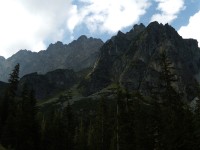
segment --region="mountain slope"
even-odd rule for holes
[[[99,49],[103,44],[103,43],[100,39],[88,38],[87,37],[83,35],[76,40],[67,45],[63,44],[62,42],[58,42],[54,44],[50,44],[47,50],[38,52],[38,53],[25,50],[22,50],[18,52],[11,57],[7,59],[0,57],[0,81],[7,81],[9,74],[14,66],[18,63],[20,63],[20,74],[21,78],[24,75],[35,72],[41,73],[43,74],[47,72],[52,71],[56,69],[73,69],[77,71],[86,68],[93,66],[96,59],[99,53]]]
[[[133,29],[129,32],[125,34],[120,32],[109,40],[101,47],[100,51],[100,55],[94,67],[92,72],[88,76],[86,80],[84,80],[80,86],[83,91],[84,95],[89,95],[98,91],[106,87],[114,82],[119,82],[123,86],[129,89],[134,90],[139,90],[145,93],[148,85],[155,85],[158,80],[159,76],[160,68],[160,55],[164,50],[172,63],[174,67],[179,80],[176,86],[181,92],[186,93],[187,98],[193,99],[196,93],[196,91],[192,88],[195,83],[200,79],[199,70],[200,72],[200,50],[197,41],[192,39],[184,39],[168,24],[164,25],[154,22],[145,27],[141,24],[139,25],[135,25]]]
[[[60,92],[68,89],[78,82],[78,78],[76,74],[73,70],[63,69],[58,69],[47,73],[43,75],[36,73],[29,74],[24,76],[20,79],[19,86],[19,92],[20,94],[23,88],[23,85],[27,85],[29,89],[30,89],[34,90],[36,98],[38,99],[42,99],[47,98],[54,95],[59,93]]]

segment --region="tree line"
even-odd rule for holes
[[[2,99],[0,105],[0,142],[6,149],[15,150],[103,150],[184,150],[200,150],[200,100],[196,99],[196,105],[193,109],[184,101],[181,93],[177,92],[172,85],[177,80],[176,75],[172,73],[172,64],[164,53],[161,57],[161,69],[158,87],[151,87],[151,95],[145,96],[139,91],[129,91],[123,88],[118,85],[115,89],[114,100],[115,98],[114,108],[110,109],[109,105],[110,99],[103,96],[99,99],[97,109],[89,115],[85,116],[74,111],[69,101],[72,98],[69,92],[64,101],[68,101],[66,107],[61,107],[53,109],[46,115],[42,114],[36,104],[36,100],[34,96],[34,90],[28,89],[28,85],[24,85],[22,92],[17,95],[17,89],[19,81],[19,64],[16,65],[13,71],[10,75],[9,86]],[[155,88],[159,88],[159,90],[152,90]],[[63,100],[62,96],[59,100]]]

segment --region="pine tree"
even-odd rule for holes
[[[2,102],[2,106],[1,106],[2,108],[0,114],[1,120],[4,127],[5,120],[6,122],[8,115],[9,117],[9,114],[13,113],[14,115],[15,111],[15,105],[16,107],[15,101],[15,99],[14,101],[16,94],[17,90],[19,81],[19,64],[17,64],[14,69],[10,75],[10,77],[8,81],[9,83],[8,89],[6,91]]]
[[[18,103],[16,119],[17,139],[16,137],[17,141],[16,150],[23,150],[27,149],[28,146],[30,150],[33,149],[33,150],[38,148],[39,140],[39,129],[38,124],[36,118],[36,100],[34,96],[34,92],[33,91],[29,91],[27,86],[26,85],[23,87],[22,98]]]
[[[8,81],[9,83],[9,93],[11,97],[15,97],[16,96],[17,88],[18,90],[19,76],[19,70],[20,66],[18,63],[14,68],[14,69],[10,75],[10,77]]]
[[[115,149],[120,150],[126,150],[133,149],[135,145],[134,135],[133,130],[134,126],[133,121],[134,120],[132,114],[133,116],[133,114],[131,110],[131,96],[128,91],[123,92],[123,88],[122,88],[118,85],[117,89],[116,98],[117,103],[116,104],[115,126],[114,126],[112,138],[110,142],[110,149],[113,150]],[[111,127],[113,127],[112,125]]]
[[[152,131],[153,141],[154,145],[153,143],[154,148],[152,149],[157,150],[163,150],[162,132],[162,116],[161,112],[162,113],[160,104],[157,98],[155,97],[154,97],[152,105]]]
[[[52,111],[49,115],[45,122],[45,128],[43,132],[43,136],[41,145],[43,150],[56,150],[54,149],[64,150],[66,148],[65,139],[65,134],[63,128],[64,128],[63,125],[62,116],[62,112],[57,110],[52,110]]]
[[[17,64],[14,68],[14,69],[10,75],[9,81],[9,85],[4,97],[2,105],[1,116],[0,115],[2,122],[3,128],[2,132],[1,139],[3,146],[8,147],[8,146],[15,147],[16,145],[16,129],[15,131],[16,125],[16,121],[17,103],[16,96],[19,80],[19,64]]]
[[[130,95],[126,90],[124,94],[122,90],[119,90],[118,93],[117,103],[118,107],[118,113],[117,117],[118,121],[118,137],[119,149],[122,150],[129,150],[133,148],[134,142],[133,126],[134,127],[133,121],[133,117],[130,108],[131,107],[130,100]]]
[[[74,142],[75,144],[75,150],[86,150],[87,148],[87,137],[85,128],[83,122],[82,117],[79,125],[75,130]]]
[[[133,147],[138,150],[143,150],[147,149],[152,150],[154,149],[153,124],[151,113],[150,114],[151,109],[151,105],[147,104],[145,100],[146,100],[143,96],[139,91],[135,91],[137,92],[133,92],[132,97],[132,109],[131,107],[132,124],[133,128],[132,129],[134,145],[133,144],[132,149]]]
[[[94,126],[91,122],[90,120],[90,123],[88,131],[88,139],[87,144],[88,150],[96,150],[97,148],[96,149],[97,144],[95,130]]]
[[[63,113],[62,119],[63,123],[63,131],[65,135],[65,139],[66,147],[67,150],[73,150],[74,148],[73,140],[74,136],[73,138],[75,131],[75,124],[74,117],[69,101],[68,102],[68,103],[66,107],[64,108]]]
[[[110,136],[109,129],[109,125],[108,112],[106,104],[105,99],[104,97],[101,97],[99,104],[98,110],[96,118],[95,127],[95,134],[97,142],[98,147],[96,148],[100,150],[104,150],[108,149],[108,148],[110,144],[109,145],[110,140],[109,142]]]
[[[162,138],[163,149],[172,149],[176,150],[183,149],[192,149],[192,147],[189,147],[189,142],[191,142],[193,132],[190,117],[190,113],[188,109],[187,110],[187,105],[184,104],[181,95],[173,88],[173,83],[177,82],[176,75],[172,73],[175,68],[172,65],[172,64],[167,56],[166,52],[164,51],[161,55],[161,62],[160,83],[161,83],[159,87],[160,93],[159,93],[162,103]]]

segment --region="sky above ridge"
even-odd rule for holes
[[[0,0],[0,56],[9,57],[21,49],[25,49],[38,52],[38,51],[46,49],[50,43],[54,43],[57,41],[61,41],[64,43],[68,43],[82,35],[90,37],[101,38],[104,42],[120,30],[123,32],[127,32],[136,24],[142,23],[147,26],[151,21],[157,21],[164,24],[167,23],[173,26],[183,38],[193,38],[199,40],[199,48],[200,46],[200,0]]]

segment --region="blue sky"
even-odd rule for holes
[[[104,42],[120,30],[126,32],[132,28],[134,24],[142,23],[147,26],[152,21],[157,21],[164,24],[168,23],[176,29],[183,38],[196,38],[200,43],[200,0],[27,0],[0,0],[0,22],[1,20],[0,29],[0,55],[8,58],[19,50],[24,49],[35,51],[45,50],[50,43],[54,43],[57,41],[61,41],[64,43],[68,43],[76,39],[81,35],[86,35],[89,37],[101,38]]]

